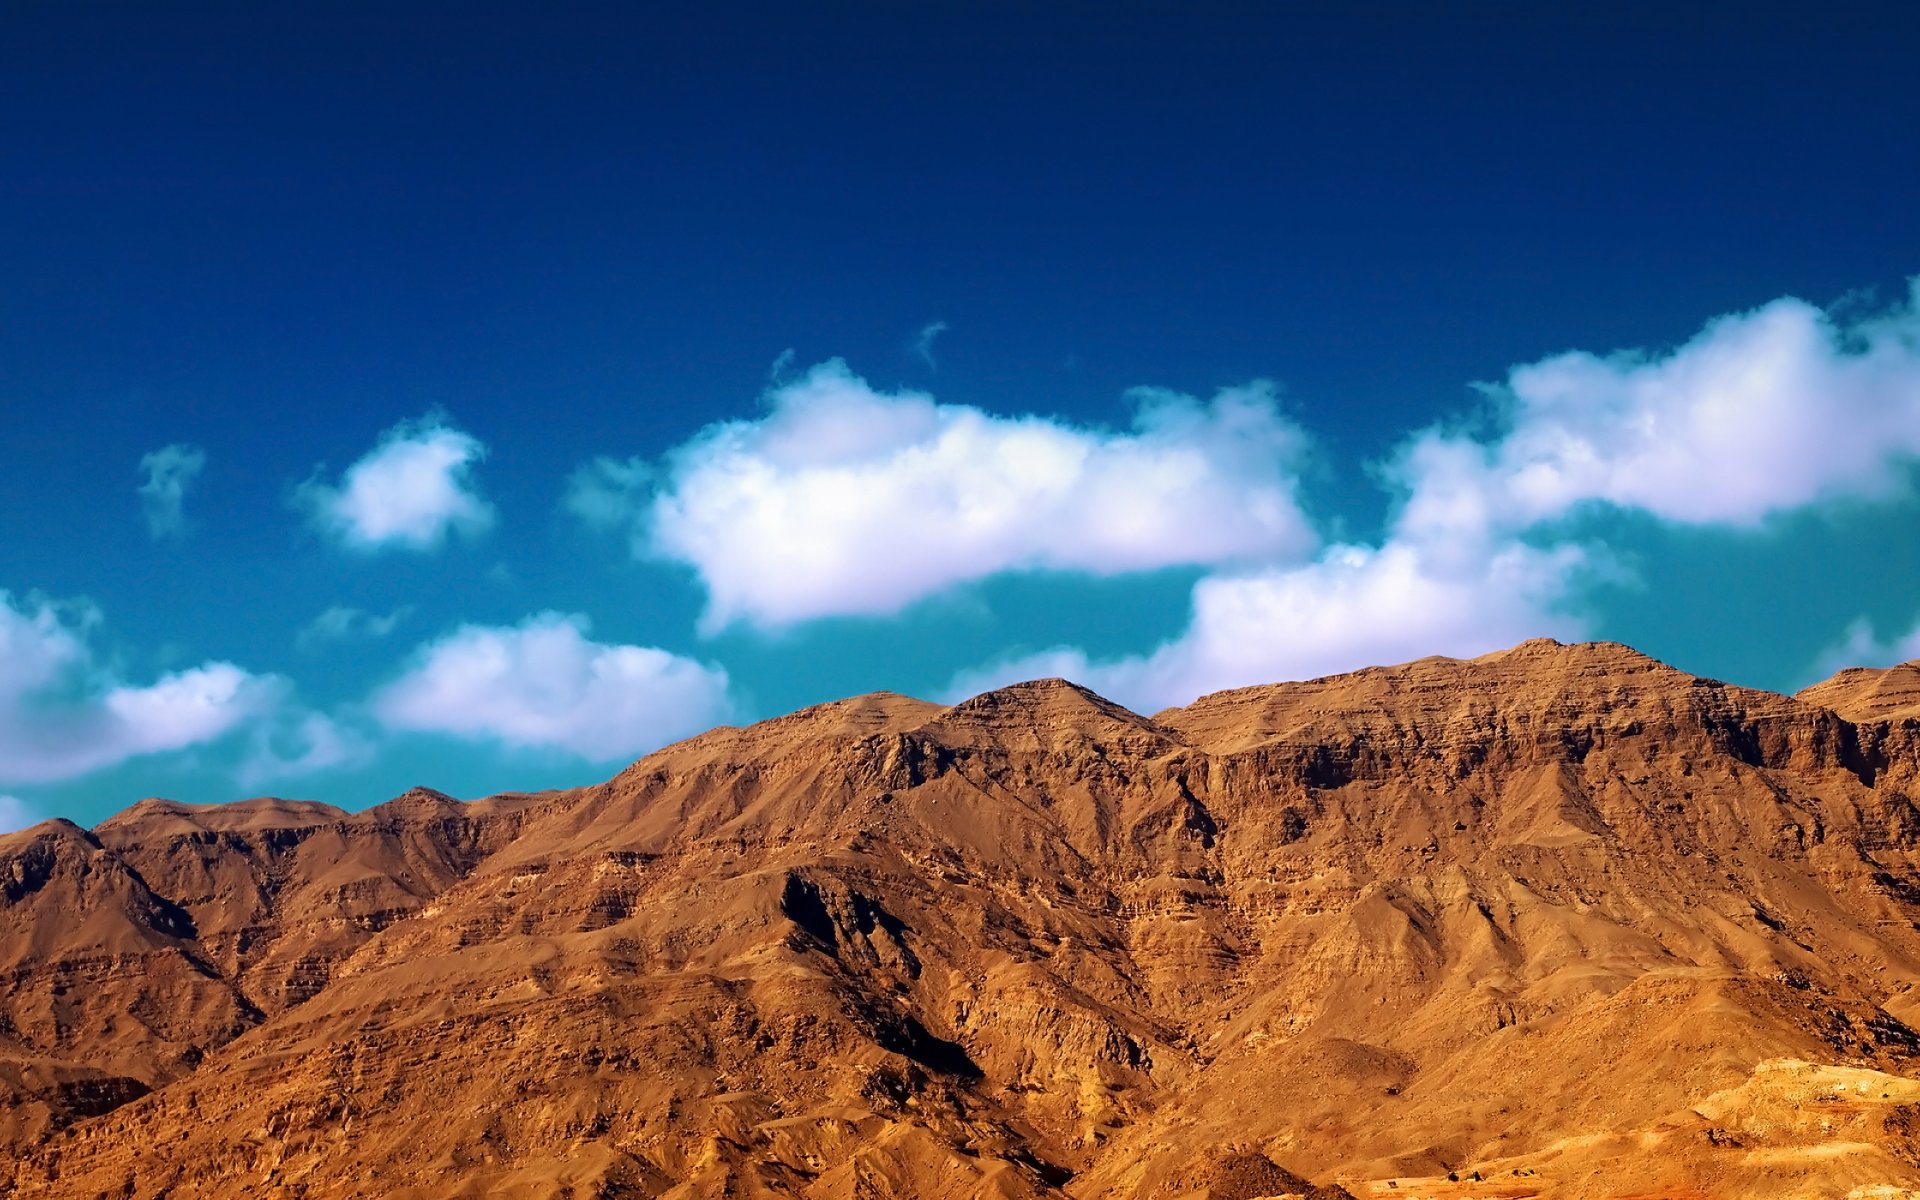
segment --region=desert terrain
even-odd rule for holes
[[[202,807],[145,799],[92,829],[52,820],[0,839],[0,1195],[23,1197],[1002,1197],[1820,1198],[1894,1200],[1920,1191],[1920,665],[1849,671],[1791,697],[1698,678],[1615,644],[1536,641],[1470,661],[1434,658],[1307,682],[1237,689],[1147,717],[1060,679],[1018,684],[949,707],[886,693],[857,697],[670,745],[595,787],[460,802],[423,788],[359,812],[273,798]]]

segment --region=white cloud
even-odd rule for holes
[[[1473,656],[1541,635],[1580,637],[1585,623],[1563,610],[1571,580],[1592,567],[1587,551],[1571,546],[1542,550],[1512,542],[1491,548],[1481,557],[1437,556],[1408,541],[1392,541],[1381,547],[1335,546],[1309,565],[1206,577],[1195,585],[1188,629],[1150,654],[1098,661],[1069,646],[960,673],[946,690],[951,700],[1022,679],[1056,675],[1071,678],[1139,711],[1150,712],[1226,688],[1323,676],[1371,664],[1400,662],[1432,654]]]
[[[101,706],[116,722],[120,732],[117,757],[178,748],[211,740],[232,729],[239,720],[265,710],[277,697],[278,685],[269,679],[256,676],[228,662],[213,662],[163,676],[152,684],[140,687],[123,685],[112,688],[101,698]]]
[[[949,688],[954,696],[1040,674],[1066,674],[1137,708],[1181,704],[1212,690],[1331,673],[1437,653],[1470,655],[1539,635],[1582,636],[1588,624],[1574,610],[1587,582],[1614,572],[1603,552],[1550,539],[1552,523],[1584,505],[1610,506],[1684,524],[1752,527],[1779,513],[1834,499],[1882,497],[1899,491],[1920,449],[1920,288],[1886,313],[1848,322],[1792,298],[1710,322],[1695,338],[1667,354],[1563,354],[1513,369],[1504,385],[1488,390],[1500,404],[1501,429],[1487,439],[1432,430],[1410,437],[1383,475],[1404,500],[1379,546],[1334,546],[1311,564],[1219,572],[1195,584],[1188,629],[1150,654],[1098,661],[1066,646],[960,673]],[[1920,629],[1887,644],[1858,622],[1823,662],[1888,662],[1920,656]]]
[[[31,826],[44,818],[31,806],[24,801],[12,795],[0,794],[0,834],[10,833]]]
[[[376,615],[348,605],[332,605],[319,614],[296,635],[296,647],[311,652],[327,644],[361,639],[376,640],[387,636],[413,612],[412,606],[402,606],[384,615]]]
[[[1164,391],[1142,390],[1130,432],[1110,432],[1034,416],[1001,417],[967,406],[942,405],[919,392],[878,393],[836,359],[769,393],[765,418],[714,425],[669,456],[652,501],[632,511],[636,550],[691,564],[709,592],[701,628],[710,633],[737,621],[771,630],[822,616],[887,614],[952,587],[1005,571],[1044,570],[1110,575],[1180,565],[1286,560],[1309,552],[1317,539],[1295,499],[1297,466],[1307,437],[1278,410],[1273,388],[1263,383],[1222,391],[1210,403]],[[611,489],[595,486],[574,510],[599,512]],[[632,468],[602,463],[588,470],[604,482]]]
[[[184,495],[206,465],[206,454],[200,447],[176,442],[144,455],[139,464],[146,477],[138,491],[150,532],[156,538],[179,536],[185,532]]]
[[[475,490],[473,467],[487,455],[484,444],[434,414],[420,420],[403,422],[384,433],[375,448],[347,469],[336,487],[313,479],[300,488],[295,497],[318,529],[353,550],[370,551],[390,546],[422,551],[437,548],[451,530],[467,535],[483,534],[495,521],[494,508]]]
[[[43,782],[74,777],[142,755],[178,750],[211,742],[281,706],[288,688],[279,677],[254,675],[228,662],[212,662],[164,675],[147,685],[128,684],[97,663],[87,641],[99,615],[87,605],[60,605],[36,598],[20,603],[0,590],[0,783]]]
[[[1443,533],[1462,520],[1521,528],[1561,516],[1581,504],[1606,504],[1682,523],[1751,526],[1779,513],[1829,499],[1883,497],[1902,487],[1905,469],[1920,453],[1920,287],[1907,303],[1874,317],[1846,322],[1794,298],[1777,300],[1758,309],[1713,320],[1688,343],[1664,355],[1567,353],[1515,368],[1494,394],[1505,406],[1508,430],[1491,443],[1432,432],[1416,437],[1399,466],[1414,490],[1402,527]]]
[[[1822,652],[1816,660],[1814,679],[1824,679],[1845,668],[1861,666],[1879,668],[1920,659],[1920,620],[1905,633],[1882,640],[1876,633],[1872,622],[1864,616],[1849,623],[1839,641]]]
[[[392,729],[443,733],[474,740],[494,740],[516,747],[550,747],[595,761],[630,757],[714,725],[728,713],[728,679],[724,670],[654,648],[596,643],[588,638],[589,622],[584,616],[545,612],[508,627],[466,625],[419,650],[409,671],[374,695],[372,710]]]
[[[29,694],[50,686],[62,673],[84,662],[88,656],[84,639],[100,619],[98,611],[86,603],[61,604],[35,597],[17,607],[10,593],[0,589],[0,705],[11,707]]]
[[[254,728],[251,748],[239,765],[235,776],[242,785],[250,788],[265,783],[363,765],[372,759],[376,748],[372,738],[331,716],[308,710],[294,710],[279,715],[277,719],[259,722]]]

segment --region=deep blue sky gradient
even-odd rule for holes
[[[1179,630],[1193,571],[1122,582],[997,579],[893,621],[833,620],[782,636],[694,634],[701,594],[684,568],[641,562],[559,511],[566,475],[594,454],[657,456],[712,420],[753,414],[774,357],[843,358],[877,385],[925,387],[947,402],[1123,426],[1126,389],[1149,383],[1195,393],[1269,376],[1320,443],[1309,507],[1331,530],[1376,537],[1389,499],[1364,470],[1417,427],[1473,409],[1470,383],[1559,350],[1674,345],[1711,317],[1791,294],[1825,305],[1863,288],[1896,298],[1920,267],[1920,90],[1911,85],[1920,11],[1906,5],[944,4],[103,4],[70,0],[9,5],[0,32],[0,589],[93,599],[106,615],[100,645],[133,677],[216,657],[291,676],[316,704],[361,696],[410,647],[462,620],[506,624],[543,608],[591,614],[597,636],[693,653],[728,665],[751,717],[869,687],[925,691],[993,653],[1073,638],[1096,649],[1141,649]],[[1759,535],[1679,534],[1621,519],[1615,538],[1644,580],[1600,598],[1600,629],[1701,672],[1789,688],[1854,613],[1897,624],[1915,613],[1914,505],[1902,501],[1847,518],[1799,517]],[[501,517],[491,537],[430,556],[343,556],[306,529],[288,497],[322,462],[337,473],[394,423],[438,408],[491,447],[480,478]],[[390,747],[374,764],[286,789],[358,806],[420,781],[464,793],[603,777],[605,765],[415,741]],[[151,790],[204,801],[233,794],[217,755],[128,766],[20,794],[39,809],[96,817]],[[149,538],[133,492],[140,455],[170,441],[205,446],[210,466],[187,504],[193,534],[177,544]],[[302,656],[293,638],[321,608],[415,606],[394,640]],[[945,320],[933,370],[911,351],[918,330]]]

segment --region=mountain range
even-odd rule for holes
[[[882,692],[702,735],[653,753],[599,786],[462,801],[423,788],[359,812],[276,798],[204,806],[145,799],[89,830],[55,819],[0,839],[0,1197],[45,1197],[1073,1197],[1821,1197],[1884,1200],[1920,1192],[1920,664],[1847,671],[1790,697],[1699,678],[1616,644],[1536,641],[1472,660],[1435,658],[1316,680],[1239,689],[1145,717],[1061,679],[1015,684],[948,707]]]

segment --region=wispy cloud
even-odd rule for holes
[[[729,713],[728,678],[725,670],[655,648],[595,642],[588,637],[589,623],[584,616],[545,612],[511,626],[466,625],[418,650],[408,671],[375,694],[371,708],[390,729],[431,732],[514,747],[554,749],[596,762],[627,758],[711,726]]]
[[[8,833],[29,827],[43,819],[40,813],[24,801],[12,795],[0,794],[0,834]]]
[[[1209,402],[1165,391],[1141,390],[1131,431],[1117,432],[1038,417],[1002,417],[968,406],[941,405],[923,392],[878,392],[835,359],[770,392],[768,416],[712,426],[667,457],[652,491],[638,489],[640,464],[599,462],[576,479],[574,510],[598,516],[626,512],[637,553],[686,562],[698,572],[710,599],[701,627],[710,633],[737,621],[770,630],[829,615],[884,615],[960,584],[1006,571],[1034,570],[1113,575],[1172,566],[1294,559],[1311,551],[1317,537],[1296,500],[1296,467],[1308,447],[1304,433],[1279,411],[1273,387],[1264,383],[1222,391]]]
[[[939,368],[934,353],[934,346],[936,339],[950,328],[947,322],[939,320],[923,326],[917,336],[913,346],[913,354],[922,361],[929,371],[935,371]]]
[[[352,606],[334,605],[324,610],[296,635],[296,647],[309,653],[330,644],[358,640],[376,640],[386,637],[414,611],[412,606],[402,606],[384,615],[373,614]]]
[[[93,607],[31,598],[21,601],[0,590],[0,783],[37,783],[76,777],[132,758],[209,743],[283,706],[289,685],[277,676],[255,675],[231,663],[216,661],[169,673],[143,685],[126,682],[96,658],[88,639],[101,618]]]
[[[1884,667],[1920,659],[1920,618],[1907,631],[1884,638],[1878,635],[1872,622],[1864,616],[1850,622],[1838,640],[1817,656],[1809,682],[1825,678],[1847,667]]]
[[[642,458],[618,459],[602,456],[577,469],[569,479],[563,506],[590,526],[616,527],[630,524],[644,508],[651,495],[654,472],[651,465]]]
[[[767,379],[770,384],[777,385],[787,382],[797,358],[795,349],[789,347],[781,351],[770,364],[767,374]]]
[[[316,528],[350,550],[369,551],[392,547],[418,551],[437,549],[451,531],[476,536],[488,530],[496,519],[493,507],[480,495],[474,481],[474,468],[486,456],[486,447],[474,437],[450,425],[444,416],[432,414],[420,420],[403,422],[384,433],[375,448],[348,468],[336,485],[315,478],[298,488],[296,499]]]
[[[157,539],[181,536],[187,529],[183,506],[186,494],[205,466],[207,456],[202,448],[184,443],[173,443],[144,455],[139,465],[146,478],[137,490],[151,535]]]
[[[372,761],[379,747],[370,733],[330,715],[303,709],[289,709],[254,724],[247,749],[235,771],[235,779],[245,788],[292,779],[305,779],[324,772],[361,766]]]

